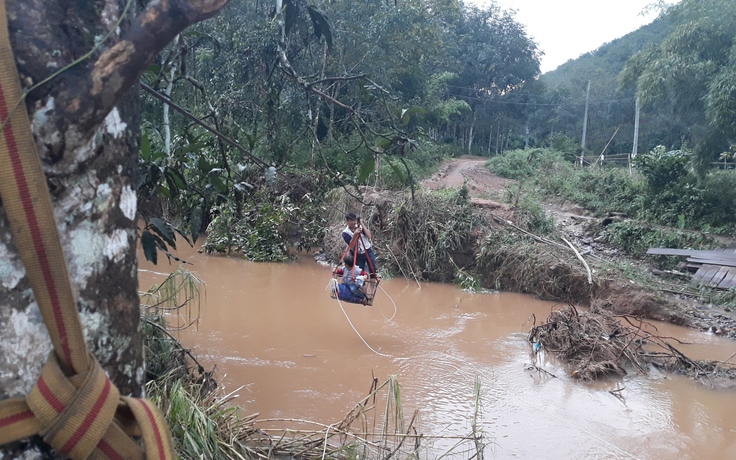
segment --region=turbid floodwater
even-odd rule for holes
[[[478,424],[488,445],[485,458],[594,459],[736,459],[736,392],[712,389],[688,379],[651,370],[647,376],[632,373],[623,378],[586,383],[568,377],[563,367],[543,351],[534,356],[526,339],[534,316],[539,323],[560,305],[513,293],[467,293],[455,286],[394,279],[382,280],[374,306],[343,304],[330,298],[326,287],[332,270],[305,255],[293,263],[252,263],[236,257],[210,256],[187,249],[180,253],[190,264],[185,266],[205,282],[197,326],[178,333],[180,338],[206,366],[214,366],[227,391],[245,385],[235,402],[243,407],[243,414],[259,413],[262,419],[282,418],[308,420],[327,425],[341,420],[368,391],[374,376],[381,382],[394,375],[401,386],[401,401],[407,418],[419,409],[418,432],[442,437],[426,443],[425,458],[436,458],[456,444],[452,437],[470,434],[476,401],[476,381],[480,383]],[[736,351],[736,343],[716,336],[665,324],[656,324],[658,335],[675,337],[690,344],[675,345],[693,359],[729,360]],[[141,261],[140,281],[143,289],[159,282],[175,267],[164,260],[157,267]],[[451,458],[469,458],[468,452],[458,451]],[[547,372],[533,370],[533,362]],[[272,426],[285,426],[287,422],[272,422]]]

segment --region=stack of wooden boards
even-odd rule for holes
[[[659,248],[650,248],[646,254],[660,255],[683,256],[687,257],[687,269],[695,272],[692,279],[701,284],[722,289],[736,288],[736,248],[728,248],[712,250],[697,250],[681,249]]]

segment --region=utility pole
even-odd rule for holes
[[[638,140],[639,126],[640,106],[640,102],[637,96],[635,104],[635,113],[634,136],[631,156],[629,164],[630,166],[630,175],[633,175],[633,160],[636,156],[638,152]]]
[[[584,112],[583,128],[581,146],[580,165],[582,168],[583,164],[583,159],[585,151],[586,138],[587,126],[588,115],[589,99],[590,85],[590,81],[588,81],[586,93],[585,111]]]

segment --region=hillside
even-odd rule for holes
[[[539,80],[545,88],[544,105],[540,105],[531,117],[533,131],[537,132],[537,138],[563,134],[579,145],[583,126],[583,119],[588,81],[590,85],[588,121],[585,148],[594,154],[600,153],[609,142],[606,153],[631,153],[633,141],[635,108],[634,88],[619,88],[618,78],[627,60],[638,52],[651,46],[660,44],[670,32],[673,25],[673,20],[666,15],[637,30],[604,45],[541,76]],[[640,122],[639,151],[648,151],[658,144],[671,145],[680,140],[669,136],[671,120],[660,120],[660,113],[642,111]]]

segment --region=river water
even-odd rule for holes
[[[533,356],[526,338],[534,314],[539,324],[559,305],[512,293],[470,294],[452,285],[391,279],[382,281],[373,307],[342,303],[330,298],[326,289],[332,270],[305,256],[295,263],[253,263],[235,257],[209,256],[188,249],[180,253],[190,264],[185,266],[205,282],[198,324],[178,334],[205,366],[214,366],[227,392],[246,384],[235,401],[243,408],[243,415],[260,413],[260,419],[297,419],[329,424],[341,421],[357,402],[366,396],[374,376],[380,383],[395,375],[401,389],[401,402],[407,419],[419,409],[418,430],[434,448],[424,454],[433,459],[456,444],[452,437],[469,435],[474,413],[488,445],[485,458],[592,459],[736,459],[736,392],[711,389],[685,378],[652,371],[647,377],[637,374],[603,382],[583,383],[567,377],[564,368],[543,352]],[[690,345],[674,345],[693,359],[728,360],[736,351],[736,342],[666,324],[657,324],[659,335],[676,337]],[[140,282],[143,289],[160,282],[176,265],[161,261],[157,267],[144,261],[141,253]],[[469,458],[469,453],[458,451],[449,458]],[[550,374],[529,369],[534,362]]]

